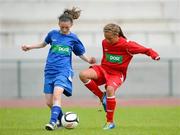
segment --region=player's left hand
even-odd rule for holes
[[[90,57],[89,64],[95,64],[96,62],[96,61],[95,57]]]

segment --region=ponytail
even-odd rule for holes
[[[59,22],[66,21],[64,22],[69,21],[70,21],[72,24],[74,19],[78,19],[80,17],[81,11],[82,10],[78,10],[76,9],[78,8],[74,7],[71,9],[65,9],[63,13],[63,14],[58,17],[59,21]]]
[[[120,26],[118,26],[119,28],[119,33],[118,31],[119,37],[122,37],[126,39],[126,37],[124,35]]]

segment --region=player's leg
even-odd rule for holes
[[[47,78],[45,78],[44,88],[45,98],[46,104],[51,110],[51,108],[53,104],[53,93],[54,87],[52,82],[51,79]]]
[[[45,94],[45,98],[47,106],[50,108],[50,111],[53,105],[53,94]],[[61,122],[59,121],[61,121],[62,113],[63,112],[61,112],[58,117],[59,122],[58,120],[57,125],[59,128],[61,126]]]
[[[92,68],[90,68],[86,70],[80,72],[79,76],[81,81],[85,84],[86,87],[98,97],[100,98],[98,99],[102,99],[103,95],[103,93],[99,88],[95,81],[93,81],[98,79],[98,77],[97,72]]]
[[[53,94],[45,94],[45,98],[46,104],[51,110],[51,108],[53,105]]]
[[[114,121],[113,117],[114,119],[114,115],[116,104],[115,95],[115,91],[113,87],[111,86],[107,86],[106,89],[106,97],[107,95],[106,102],[106,116],[107,122],[103,128],[103,129],[107,130],[105,129],[111,129],[115,127]]]
[[[53,96],[54,86],[52,81],[53,80],[49,78],[45,78],[44,89],[46,103],[49,108],[52,109],[53,103]],[[45,125],[45,129],[49,130],[53,130],[54,129],[54,125],[52,125],[49,123]]]
[[[105,131],[107,129],[113,129],[115,127],[114,120],[114,114],[116,106],[115,92],[119,86],[123,83],[123,76],[122,74],[118,75],[113,75],[107,74],[106,77],[107,77],[106,80],[107,78],[106,89],[106,97],[107,95],[106,101],[107,105],[106,103],[106,118],[107,122],[104,127]]]
[[[56,86],[54,87],[53,100],[53,105],[51,109],[51,116],[49,124],[46,124],[45,128],[48,130],[54,130],[56,126],[58,119],[58,117],[62,117],[63,113],[62,114],[61,103],[61,98],[63,97],[61,97],[63,93],[64,89],[58,86]]]

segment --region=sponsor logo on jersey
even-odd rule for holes
[[[106,59],[108,62],[117,63],[121,64],[122,62],[122,56],[121,55],[117,55],[111,54],[106,53]]]
[[[69,55],[70,55],[70,47],[69,46],[61,45],[52,45],[51,48],[52,52],[60,54]]]

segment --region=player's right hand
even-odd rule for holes
[[[28,51],[32,48],[28,47],[30,46],[25,45],[21,46],[21,49],[24,51]]]
[[[95,64],[96,62],[96,61],[95,57],[90,57],[89,63],[91,64]]]

